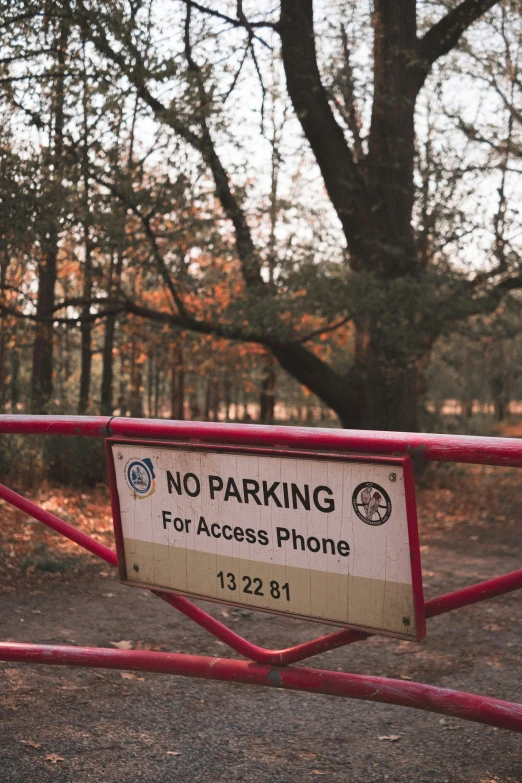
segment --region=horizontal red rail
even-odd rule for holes
[[[186,598],[157,591],[151,591],[191,619],[240,654],[258,663],[286,665],[300,661],[317,654],[365,639],[370,634],[348,629],[344,629],[284,650],[269,650],[252,643],[237,634]],[[522,588],[522,569],[431,599],[425,603],[425,614],[427,618],[441,614]],[[117,557],[115,552],[66,522],[10,489],[0,484],[0,498],[73,541],[112,565],[117,567]]]
[[[115,436],[145,438],[202,441],[213,443],[229,443],[273,447],[282,446],[298,448],[333,450],[363,454],[398,455],[408,454],[417,460],[454,462],[522,467],[522,439],[430,434],[329,429],[181,421],[138,419],[119,417],[41,416],[16,415],[0,415],[0,433],[25,434],[78,435],[97,437]]]
[[[273,667],[245,661],[169,653],[99,648],[0,643],[0,661],[130,670],[176,675],[340,696],[425,710],[457,718],[465,719],[522,733],[522,705],[496,699],[413,682],[370,676],[300,667]]]

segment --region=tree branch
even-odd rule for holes
[[[339,321],[329,326],[318,329],[299,339],[298,342],[299,344],[303,344],[313,339],[318,336],[334,332],[352,320],[352,316],[347,316]]]
[[[342,88],[344,102],[346,107],[346,118],[348,126],[353,138],[355,157],[356,160],[361,160],[364,156],[364,152],[360,133],[361,129],[361,120],[356,97],[354,79],[348,36],[344,25],[342,23],[341,28],[341,34],[344,58],[343,69],[343,76],[344,76]]]
[[[335,118],[329,103],[327,94],[322,82],[317,61],[313,22],[313,0],[281,0],[281,21],[278,27],[282,43],[282,54],[289,94],[295,111],[320,168],[327,192],[342,224],[347,241],[354,256],[364,257],[361,227],[368,225],[371,208],[364,179],[355,162],[342,130]]]
[[[178,290],[177,286],[171,275],[157,240],[156,235],[152,227],[150,215],[144,215],[136,203],[133,198],[128,198],[124,192],[115,184],[93,175],[95,180],[106,187],[115,194],[125,207],[129,208],[142,224],[143,229],[151,247],[152,253],[158,270],[164,282],[172,297],[174,303],[180,314],[186,315],[186,309],[181,294]]]
[[[278,28],[278,23],[264,22],[249,22],[243,14],[235,18],[221,12],[202,5],[194,0],[182,0],[185,4],[205,14],[226,22],[232,26],[244,28],[250,31],[256,29],[269,28],[275,30]],[[269,44],[257,35],[253,36],[261,43],[270,49]]]
[[[200,94],[200,105],[196,119],[200,127],[201,135],[193,132],[180,120],[174,106],[167,107],[151,93],[146,83],[148,70],[141,54],[127,35],[122,43],[127,49],[133,59],[134,63],[129,63],[121,51],[116,51],[109,41],[100,19],[91,17],[82,2],[80,2],[81,13],[90,20],[88,35],[99,52],[117,65],[134,86],[140,99],[150,107],[158,120],[169,127],[199,152],[212,173],[216,188],[216,193],[226,215],[234,226],[237,252],[247,286],[257,286],[258,290],[263,281],[261,277],[259,263],[252,237],[244,212],[231,188],[228,176],[218,155],[206,121],[209,100],[205,93],[200,70],[192,55],[187,28],[185,32],[185,47],[189,68],[196,77]]]
[[[419,53],[421,61],[419,75],[419,90],[424,82],[434,62],[442,56],[450,52],[457,44],[464,32],[476,21],[500,1],[498,0],[464,0],[449,12],[422,37],[419,42]]]

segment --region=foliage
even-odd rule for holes
[[[460,3],[375,3],[372,12],[358,3],[314,5],[284,0],[272,8],[240,3],[234,12],[181,0],[148,4],[92,0],[0,1],[3,30],[0,87],[4,118],[0,126],[0,362],[0,409],[248,419],[254,399],[264,421],[273,421],[275,397],[289,391],[320,413],[329,407],[345,426],[417,428],[417,413],[429,396],[422,374],[455,333],[493,319],[507,292],[520,287],[520,218],[515,205],[520,186],[516,163],[520,143],[519,70],[522,60],[520,14],[516,3],[473,0]],[[63,475],[64,459],[53,449],[49,467]],[[433,363],[426,380],[439,397]],[[460,395],[457,378],[446,394]],[[97,476],[86,455],[86,476]]]

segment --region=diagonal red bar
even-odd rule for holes
[[[98,648],[12,643],[0,643],[0,660],[18,662],[143,671],[294,690],[325,694],[409,707],[516,731],[522,733],[522,705],[488,697],[456,691],[415,682],[301,667],[273,667],[245,661],[169,653]]]
[[[344,629],[314,640],[283,650],[267,650],[248,641],[231,630],[186,598],[153,591],[159,597],[183,613],[238,653],[259,663],[289,664],[338,647],[366,638],[366,634],[348,629]],[[113,566],[117,566],[117,556],[113,550],[95,540],[83,532],[10,489],[0,484],[0,498],[95,554]]]
[[[188,599],[181,596],[167,594],[154,591],[157,595],[236,651],[242,655],[258,663],[285,665],[297,662],[321,653],[367,638],[369,634],[349,629],[345,629],[308,641],[296,646],[282,650],[270,650],[253,644],[237,634],[198,607]]]
[[[498,596],[518,589],[522,588],[522,569],[449,593],[432,599],[425,603],[425,617],[429,618]]]
[[[368,638],[369,634],[349,629],[344,629],[284,650],[271,650],[255,645],[234,632],[184,597],[154,591],[156,595],[177,609],[224,643],[240,654],[258,663],[286,665],[300,661],[318,654]],[[432,617],[518,589],[522,588],[522,570],[518,570],[430,600],[425,605],[426,618]],[[115,566],[117,565],[116,552],[10,489],[0,484],[0,498],[14,506]]]
[[[15,507],[81,546],[114,566],[118,565],[116,553],[110,548],[94,539],[58,517],[0,483],[0,498]]]

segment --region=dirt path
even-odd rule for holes
[[[418,711],[340,699],[155,675],[131,676],[116,672],[0,664],[0,783],[157,782],[161,781],[294,782],[317,778],[328,782],[469,783],[522,783],[522,736]],[[110,646],[110,642],[130,641],[135,648],[158,649],[228,656],[227,648],[148,593],[119,585],[114,574],[85,556],[73,561],[71,553],[57,550],[52,536],[42,541],[26,534],[26,521],[17,517],[17,540],[12,528],[3,542],[5,584],[0,595],[0,638],[25,641]],[[355,672],[408,678],[522,702],[520,643],[521,597],[517,593],[429,621],[427,638],[421,645],[377,638],[312,659],[310,665]],[[443,475],[437,486],[420,493],[426,597],[521,567],[522,537],[519,523],[517,473],[477,471],[464,474],[456,470]],[[322,630],[320,626],[214,605],[209,610],[254,641],[277,647],[301,641]],[[9,547],[17,554],[17,543],[33,547],[22,572],[13,565]],[[55,574],[41,573],[44,556],[49,562],[68,563]]]

